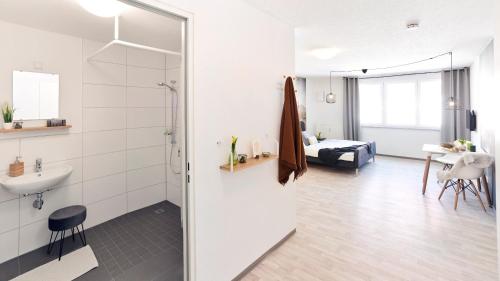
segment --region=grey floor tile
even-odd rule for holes
[[[112,281],[113,279],[112,277],[107,270],[103,267],[97,267],[85,274],[74,280],[77,281]]]
[[[19,262],[18,258],[15,258],[1,264],[0,265],[0,280],[9,280],[17,276],[19,272]]]
[[[153,281],[182,281],[183,279],[183,268],[181,267],[173,267],[173,268],[161,274],[152,280]]]
[[[180,220],[180,208],[168,202],[164,201],[155,205],[129,213],[92,228],[86,230],[87,243],[92,247],[100,266],[75,280],[82,281],[142,280],[182,280],[183,269],[182,248],[182,230]],[[7,262],[0,264],[0,280],[9,280],[23,273],[57,258],[60,245],[56,244],[51,255],[47,255],[45,246]],[[83,246],[76,235],[74,243],[70,236],[64,240],[64,255]],[[160,208],[164,212],[154,212]]]
[[[116,277],[116,281],[131,281],[142,280],[144,281],[153,280],[166,273],[166,271],[171,271],[177,268],[182,268],[182,256],[178,253],[173,250],[164,253],[158,256],[154,256],[140,264],[124,272],[120,275]]]

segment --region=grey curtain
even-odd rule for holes
[[[450,142],[460,138],[470,140],[471,135],[470,130],[466,128],[466,111],[470,109],[470,71],[468,67],[463,69],[453,70],[453,75],[450,75],[451,71],[444,71],[441,73],[442,95],[442,114],[441,137],[441,142]],[[454,96],[455,106],[453,107],[449,105],[450,95]],[[451,76],[453,76],[453,93],[450,93],[450,84]]]
[[[343,90],[344,102],[343,107],[344,115],[343,126],[344,138],[348,140],[359,140],[360,129],[359,96],[359,85],[358,78],[343,78]]]

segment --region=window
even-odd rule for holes
[[[381,125],[383,121],[382,100],[382,88],[380,84],[360,84],[360,120],[361,124],[370,124],[374,125],[376,124]]]
[[[368,126],[394,127],[401,128],[416,128],[439,129],[441,124],[441,82],[439,76],[428,76],[417,75],[409,77],[386,79],[385,78],[375,79],[368,79],[365,81],[360,81],[360,119],[361,125]]]
[[[415,84],[406,82],[407,83],[387,83],[386,88],[385,99],[386,103],[385,106],[386,124],[390,126],[414,126],[416,123],[416,89]]]
[[[420,84],[419,107],[420,111],[419,118],[421,126],[428,127],[439,127],[441,123],[441,80],[430,80],[428,81],[422,81]]]

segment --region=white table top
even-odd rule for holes
[[[455,152],[444,149],[441,145],[437,144],[424,144],[422,148],[422,151],[431,154],[453,154],[460,155],[464,152]],[[477,152],[484,152],[481,148],[477,147]]]
[[[422,150],[423,152],[427,152],[429,155],[436,154],[444,155],[435,159],[435,160],[439,162],[444,164],[448,164],[452,165],[456,163],[461,156],[462,156],[464,152],[456,152],[450,151],[445,149],[439,145],[433,144],[424,144]],[[481,148],[477,148],[480,149],[476,152],[485,152]]]
[[[422,150],[423,151],[432,154],[459,154],[456,152],[449,151],[445,149],[438,144],[424,144]]]

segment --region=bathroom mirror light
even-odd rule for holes
[[[79,0],[80,6],[90,13],[100,17],[112,17],[120,15],[125,9],[127,5],[121,2],[114,0]]]

